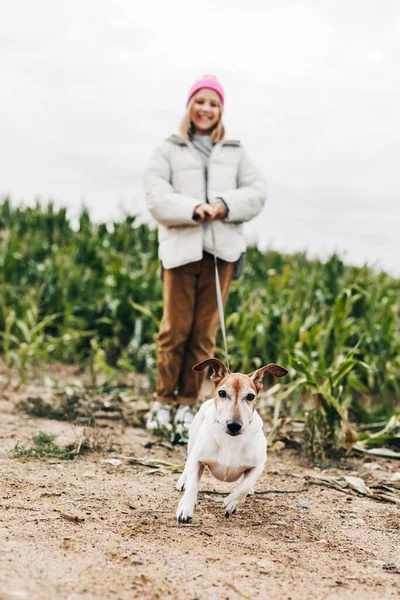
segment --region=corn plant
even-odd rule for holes
[[[49,315],[40,320],[35,306],[33,305],[25,314],[25,319],[17,319],[15,311],[11,309],[7,312],[5,320],[5,331],[0,334],[3,339],[3,354],[4,360],[7,366],[16,368],[22,381],[26,381],[26,372],[28,364],[32,364],[36,367],[45,361],[50,362],[54,346],[50,336],[45,332],[58,316],[57,314],[53,315]]]

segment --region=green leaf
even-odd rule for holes
[[[294,393],[295,390],[302,385],[303,385],[308,382],[307,378],[301,378],[297,380],[292,384],[285,390],[277,395],[275,399],[277,401],[282,401],[284,400]]]
[[[327,385],[324,384],[320,389],[319,391],[329,405],[333,407],[337,412],[340,416],[342,420],[346,420],[346,415],[345,411],[338,401],[337,400],[327,389]]]
[[[160,322],[157,318],[151,311],[150,309],[144,306],[138,304],[130,299],[129,302],[133,309],[139,312],[140,312],[151,319],[158,328],[160,326]]]
[[[302,358],[300,353],[296,353],[296,356],[291,355],[289,358],[291,366],[297,371],[307,376],[307,380],[311,383],[309,384],[317,387],[318,385],[316,379],[311,371]]]
[[[335,388],[346,375],[352,371],[354,367],[357,363],[354,359],[345,359],[340,365],[332,374],[332,380],[331,378],[332,387]]]

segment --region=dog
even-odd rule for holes
[[[178,491],[185,491],[177,510],[176,516],[179,523],[187,523],[192,520],[197,499],[199,483],[206,464],[214,477],[221,481],[233,482],[241,478],[240,482],[224,500],[225,517],[232,515],[250,492],[263,471],[266,460],[267,441],[262,429],[263,422],[256,410],[256,398],[262,387],[264,375],[268,373],[280,378],[289,372],[284,368],[272,363],[260,368],[248,375],[232,372],[217,358],[209,358],[193,366],[194,371],[201,371],[210,366],[214,369],[210,379],[216,384],[215,397],[203,403],[190,426],[188,446],[188,454],[184,470],[176,485]]]

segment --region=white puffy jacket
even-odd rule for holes
[[[216,255],[227,262],[235,262],[245,250],[246,246],[241,223],[250,220],[259,214],[265,202],[265,183],[238,141],[224,140],[216,144],[213,148],[206,168],[194,145],[182,137],[173,135],[169,138],[156,150],[145,173],[145,187],[148,208],[159,225],[159,256],[164,268],[173,268],[202,259],[203,250],[213,253],[213,247],[210,224],[196,222],[193,218],[193,212],[198,204],[208,201],[213,204],[219,198],[223,199],[229,210],[227,218],[213,222],[216,241]]]

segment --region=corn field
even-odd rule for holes
[[[249,372],[268,362],[276,362],[290,368],[285,382],[274,385],[274,421],[277,426],[283,419],[300,418],[305,421],[306,443],[309,453],[318,456],[347,447],[369,452],[376,447],[391,452],[400,445],[400,281],[382,272],[378,273],[367,267],[348,266],[335,254],[325,262],[310,259],[303,253],[287,255],[250,247],[246,255],[243,277],[233,285],[226,310],[228,346],[232,369]],[[64,209],[56,210],[52,204],[30,208],[14,207],[6,198],[0,205],[0,342],[3,363],[18,372],[22,380],[28,366],[39,369],[46,362],[80,363],[90,369],[104,372],[112,378],[116,370],[149,374],[154,382],[157,353],[156,336],[162,313],[162,285],[159,274],[156,231],[147,225],[137,223],[133,215],[120,222],[95,225],[86,210],[82,210],[77,227],[73,228]],[[215,355],[224,360],[220,338]]]

